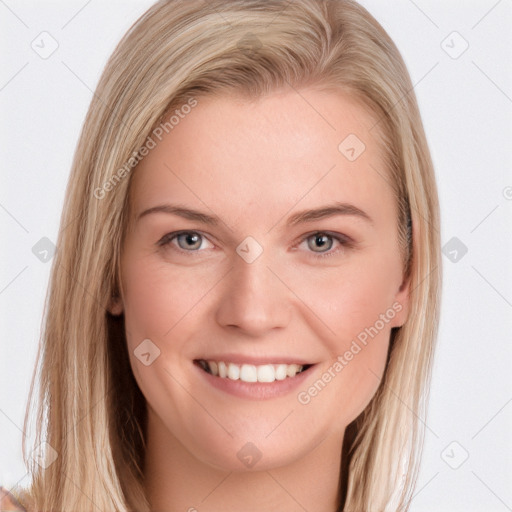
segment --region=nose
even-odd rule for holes
[[[276,270],[268,268],[268,262],[264,253],[252,263],[248,263],[236,255],[233,267],[226,277],[216,312],[216,322],[224,328],[237,329],[242,333],[251,337],[260,337],[275,329],[284,328],[289,324],[291,313],[290,291],[277,276],[279,274]]]

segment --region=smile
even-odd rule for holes
[[[237,380],[248,383],[271,383],[275,381],[282,381],[289,378],[292,378],[304,371],[312,365],[286,364],[282,363],[257,365],[249,364],[243,364],[227,363],[223,361],[208,361],[200,359],[195,361],[203,370],[211,375],[224,379]]]

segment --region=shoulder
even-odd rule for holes
[[[20,503],[15,496],[2,486],[0,484],[0,512],[26,512],[26,510]]]

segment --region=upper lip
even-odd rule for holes
[[[199,360],[231,363],[239,365],[244,364],[260,365],[271,364],[296,364],[305,366],[308,365],[315,364],[311,359],[309,360],[292,356],[282,356],[278,355],[272,356],[267,355],[263,356],[256,356],[236,354],[219,354],[217,355],[209,355],[200,357],[193,359],[197,361]]]

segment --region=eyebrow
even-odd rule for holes
[[[304,210],[291,215],[285,224],[290,227],[309,222],[339,215],[356,217],[373,224],[373,220],[366,212],[352,204],[341,202],[336,202],[332,204],[312,209]],[[221,222],[219,217],[202,212],[179,205],[165,204],[152,207],[141,212],[137,217],[137,221],[148,215],[156,213],[161,213],[172,214],[189,220],[198,222],[213,226],[218,226]]]

